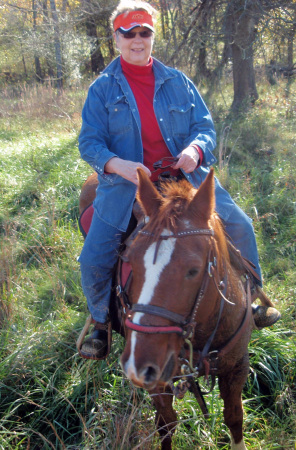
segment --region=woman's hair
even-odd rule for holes
[[[126,12],[135,11],[144,11],[151,15],[154,20],[156,19],[157,13],[156,9],[155,9],[149,4],[143,1],[133,0],[121,0],[119,4],[115,10],[113,12],[110,18],[110,23],[112,30],[113,28],[113,24],[116,17]]]

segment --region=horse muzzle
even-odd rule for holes
[[[136,361],[129,357],[127,360],[124,352],[121,358],[121,365],[123,370],[125,374],[135,386],[143,388],[149,391],[153,389],[157,386],[163,386],[167,384],[171,379],[174,375],[177,369],[178,365],[178,360],[175,355],[175,354],[172,350],[166,358],[165,362],[161,367],[159,363],[150,361],[148,356],[148,361],[144,361],[140,364],[137,364]]]

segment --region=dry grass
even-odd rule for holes
[[[76,353],[75,342],[87,315],[86,307],[80,284],[79,268],[76,259],[80,252],[83,241],[77,230],[78,202],[79,189],[90,170],[80,159],[76,141],[80,123],[80,112],[87,89],[73,87],[58,96],[52,87],[43,85],[31,86],[20,85],[16,87],[5,86],[0,99],[1,170],[0,175],[0,253],[1,321],[6,326],[1,330],[0,389],[0,447],[10,450],[29,448],[35,450],[42,448],[88,449],[99,448],[112,450],[138,448],[148,449],[159,448],[159,439],[155,433],[153,409],[146,393],[133,388],[122,377],[118,361],[122,348],[122,341],[116,337],[111,358],[100,363],[82,361]],[[283,321],[273,329],[255,333],[250,347],[252,371],[245,393],[245,435],[248,448],[253,450],[294,449],[296,416],[295,371],[295,214],[293,197],[295,182],[295,124],[293,117],[286,118],[286,105],[269,110],[269,97],[276,101],[272,89],[262,95],[262,103],[224,135],[220,145],[225,181],[242,207],[253,215],[257,205],[258,215],[255,225],[269,294],[276,299],[283,314]],[[212,418],[207,423],[201,417],[195,401],[190,395],[176,405],[180,419],[174,442],[174,449],[229,449],[229,437],[223,421],[221,400],[217,389],[207,399]],[[274,135],[278,138],[276,149],[270,156],[265,149],[274,149]],[[231,160],[223,161],[231,151]]]

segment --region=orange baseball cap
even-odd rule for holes
[[[121,14],[115,18],[113,25],[115,31],[119,29],[119,28],[123,31],[127,32],[131,30],[136,27],[144,27],[148,28],[154,32],[153,21],[152,16],[145,11],[138,10],[140,11],[131,11]]]

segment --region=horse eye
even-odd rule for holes
[[[186,277],[188,279],[194,278],[198,273],[198,269],[196,268],[192,268],[187,272]]]

